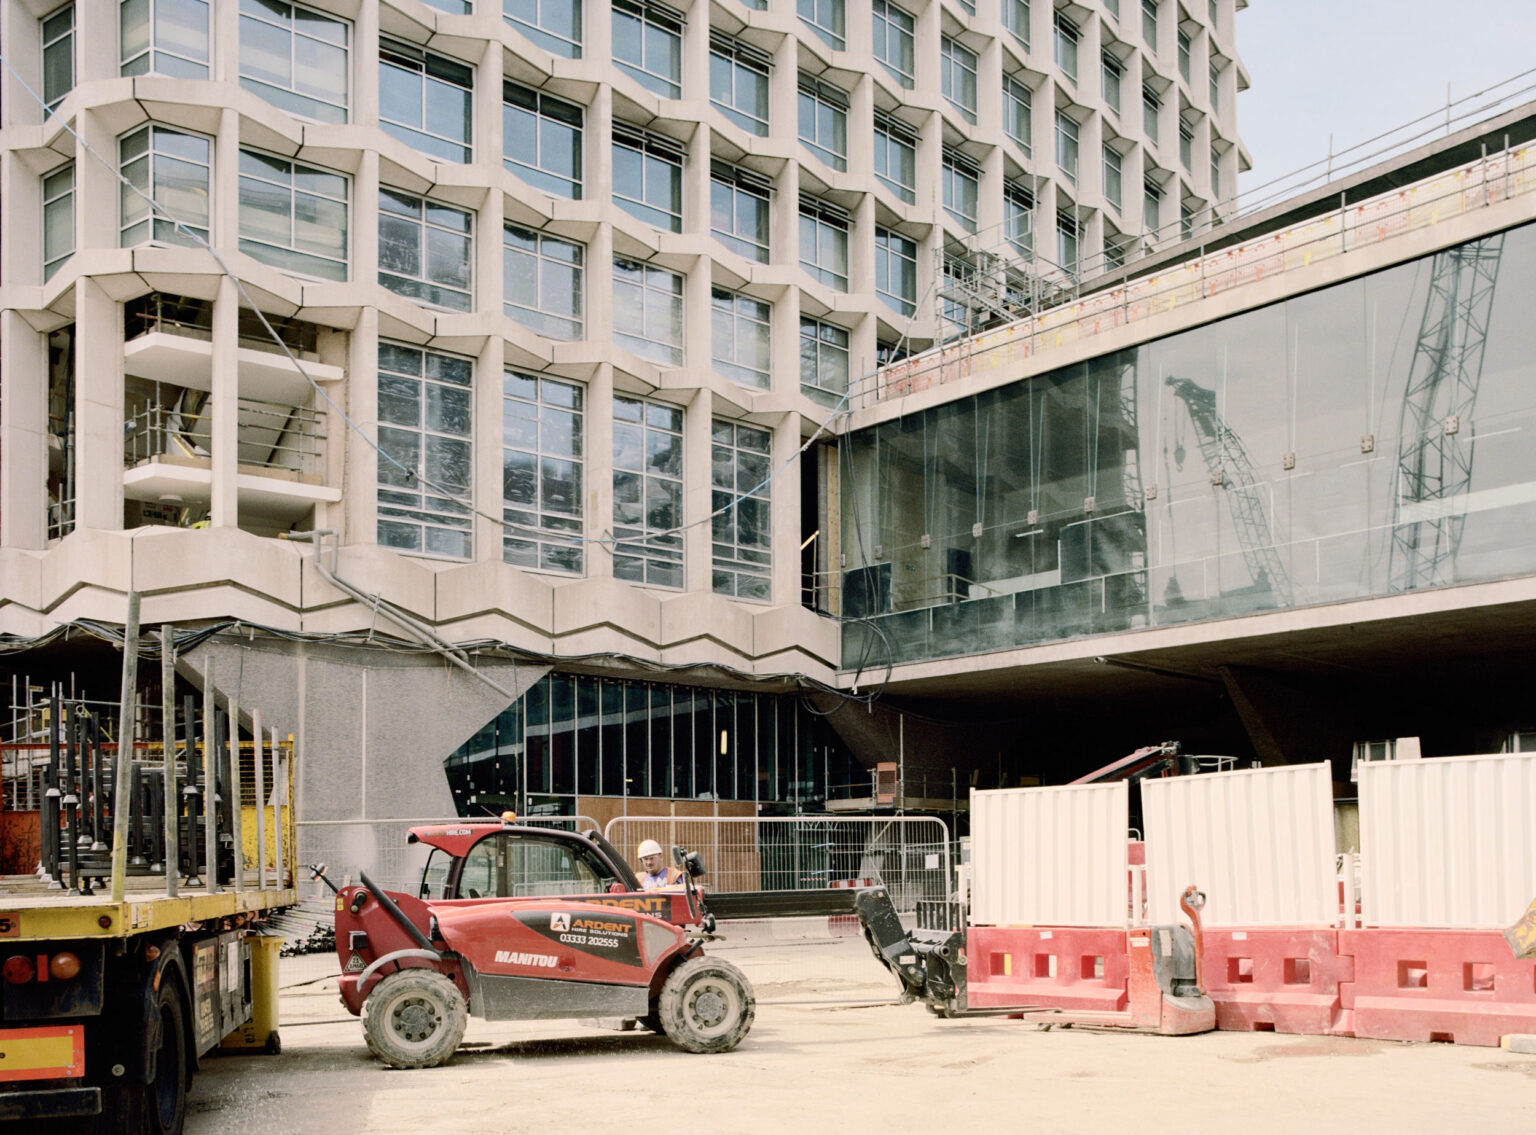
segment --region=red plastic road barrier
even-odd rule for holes
[[[1203,987],[1215,1005],[1217,1029],[1233,1031],[1269,1031],[1323,1036],[1337,1031],[1344,1024],[1339,983],[1353,979],[1352,958],[1338,956],[1338,932],[1332,928],[1265,928],[1204,930]]]
[[[968,934],[968,1001],[972,1007],[1004,1007],[1023,1004],[1062,1009],[1119,1012],[1126,1008],[1129,967],[1125,929],[1070,927],[971,927]]]
[[[1498,1046],[1503,1034],[1536,1032],[1536,960],[1517,961],[1498,930],[1364,929],[1339,931],[1339,953],[1353,957],[1355,982],[1340,989],[1343,1008],[1353,1011],[1353,1034],[1363,1038],[1415,1041],[1443,1041],[1482,1046]]]

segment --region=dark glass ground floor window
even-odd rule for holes
[[[520,815],[574,815],[582,812],[582,798],[683,799],[755,802],[764,815],[823,811],[829,794],[846,795],[849,786],[867,783],[868,776],[824,719],[808,711],[798,697],[657,684],[566,674],[547,675],[446,759],[444,769],[460,815],[481,816],[512,808]]]

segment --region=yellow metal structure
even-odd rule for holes
[[[251,988],[252,1016],[247,1022],[223,1038],[221,1048],[228,1050],[260,1050],[275,1055],[280,1049],[278,1022],[279,963],[282,939],[277,935],[259,934],[249,938],[251,954]]]

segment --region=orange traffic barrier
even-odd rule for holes
[[[1129,971],[1126,930],[1121,929],[1077,927],[972,927],[969,932],[968,995],[971,1007],[1003,1007],[1021,1005],[1063,1009],[1120,1012],[1126,1008]]]

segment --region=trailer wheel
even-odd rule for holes
[[[174,982],[163,982],[158,993],[156,1008],[160,1021],[160,1046],[155,1061],[155,1075],[145,1089],[143,1130],[151,1135],[180,1135],[184,1125],[190,1068],[186,1040],[183,1003]]]
[[[414,968],[401,970],[384,978],[370,993],[363,1007],[364,1036],[369,1050],[384,1063],[400,1069],[435,1067],[450,1060],[464,1034],[467,1021],[467,1007],[453,980],[433,970]]]
[[[737,967],[728,962],[708,957],[699,957],[683,963],[669,975],[663,985],[658,1004],[658,1012],[664,1032],[679,1047],[693,1053],[723,1053],[736,1047],[749,1031],[755,1015],[755,998],[750,983]]]

